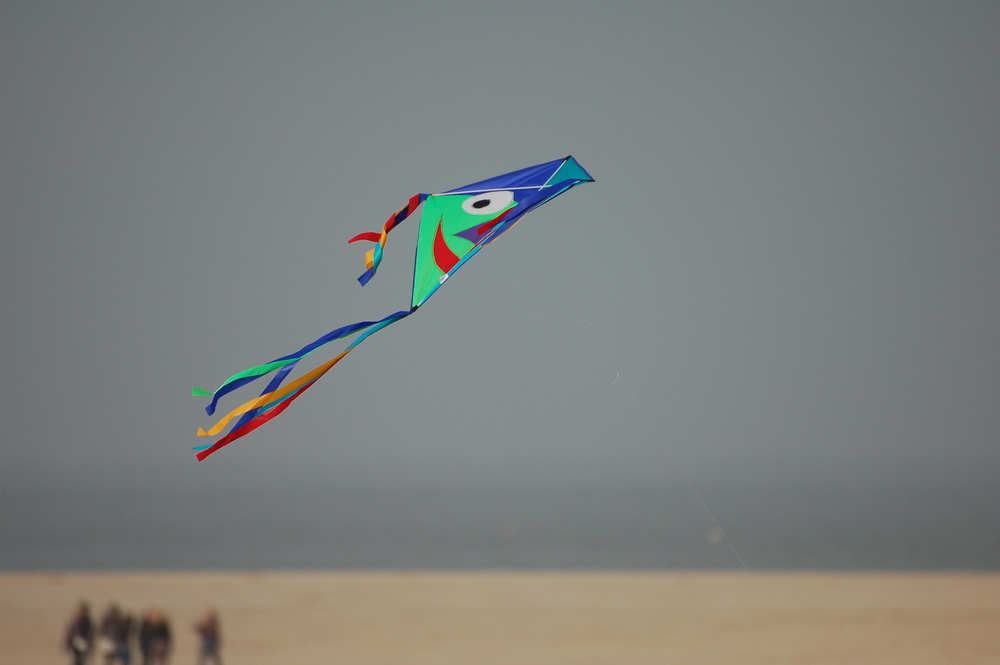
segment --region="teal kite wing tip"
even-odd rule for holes
[[[212,396],[215,394],[200,388],[195,387],[191,389],[191,396]]]

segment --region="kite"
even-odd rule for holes
[[[498,176],[439,194],[417,194],[410,198],[406,206],[388,218],[381,231],[357,234],[347,242],[369,241],[376,244],[366,255],[366,271],[357,279],[363,287],[373,278],[382,260],[388,234],[422,205],[415,256],[412,293],[410,307],[378,320],[358,322],[332,331],[295,352],[238,373],[228,378],[213,392],[194,387],[192,395],[212,397],[206,409],[209,416],[214,415],[220,398],[270,373],[276,372],[259,397],[246,402],[223,417],[210,430],[198,429],[198,436],[215,436],[236,419],[230,431],[212,444],[195,447],[198,459],[202,460],[276,417],[364,340],[380,330],[414,313],[460,268],[480,250],[512,227],[527,213],[574,187],[594,180],[572,156]],[[338,355],[287,384],[282,384],[301,359],[330,342],[356,334],[362,333]]]

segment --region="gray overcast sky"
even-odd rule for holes
[[[0,335],[0,482],[5,487],[170,487],[274,485],[591,484],[614,486],[676,481],[665,444],[696,483],[990,483],[1000,477],[1000,218],[1000,7],[995,3],[432,2],[334,3],[5,3],[0,8]],[[392,234],[380,275],[362,290],[363,249],[345,242],[357,232],[374,230],[413,193],[440,191],[573,153],[597,179],[538,210],[467,266],[416,315],[375,336],[275,422],[199,464],[190,450],[196,428],[210,423],[189,387],[211,388],[236,371],[286,353],[338,326],[387,314],[408,305],[416,220]]]

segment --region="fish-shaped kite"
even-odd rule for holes
[[[296,352],[230,376],[214,393],[194,387],[191,394],[213,397],[206,410],[210,416],[215,413],[220,398],[269,373],[276,372],[260,396],[241,405],[222,418],[210,430],[199,429],[198,436],[216,436],[234,419],[238,419],[230,431],[212,444],[195,448],[199,461],[276,417],[342,359],[372,334],[414,313],[453,274],[479,251],[513,226],[527,213],[570,189],[594,180],[575,159],[568,157],[498,176],[436,195],[418,194],[410,198],[407,205],[388,219],[380,232],[361,233],[347,242],[370,241],[377,244],[366,254],[366,271],[358,279],[363,286],[374,276],[382,259],[388,233],[423,205],[418,233],[410,309],[396,312],[380,320],[359,322],[334,330]],[[326,343],[364,331],[341,354],[285,385],[281,385],[300,360]]]

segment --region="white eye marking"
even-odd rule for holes
[[[513,200],[514,195],[512,191],[494,191],[470,197],[462,203],[463,210],[468,213],[478,215],[496,214],[508,207]]]

